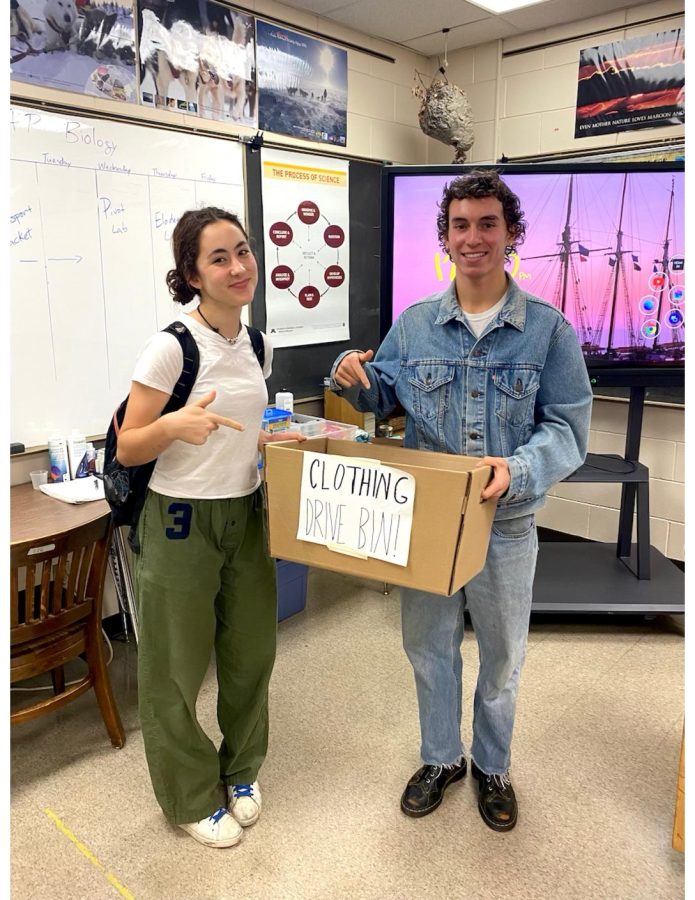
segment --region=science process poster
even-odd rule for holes
[[[287,347],[347,340],[349,336],[349,219],[348,161],[266,149],[262,151],[262,180],[266,289],[267,332],[274,347]]]

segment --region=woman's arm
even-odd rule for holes
[[[176,440],[182,440],[190,444],[201,445],[206,442],[211,432],[217,430],[220,425],[229,425],[233,421],[207,410],[207,406],[214,401],[217,392],[213,390],[196,402],[166,415],[160,415],[171,395],[135,381],[132,383],[125,416],[118,439],[117,459],[124,466],[141,465],[156,458]],[[236,422],[230,427],[238,427]]]

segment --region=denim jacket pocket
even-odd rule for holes
[[[450,404],[456,369],[454,365],[435,362],[421,362],[408,367],[407,379],[411,387],[412,405],[418,438],[419,449],[427,449],[445,452],[446,448],[446,436],[444,432],[444,424],[445,414]]]
[[[492,378],[496,388],[495,395],[495,412],[498,417],[509,425],[517,428],[533,422],[533,412],[536,393],[540,385],[540,371],[532,367],[512,366],[513,367],[492,369]]]
[[[443,415],[449,401],[452,383],[455,373],[455,366],[439,363],[423,363],[409,367],[408,380],[413,388],[413,398],[416,414],[425,419],[433,419]]]

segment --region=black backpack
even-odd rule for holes
[[[140,548],[136,533],[139,517],[144,505],[148,485],[156,464],[156,458],[142,465],[124,466],[116,459],[118,436],[126,411],[128,400],[127,396],[114,412],[106,434],[103,477],[105,497],[110,507],[114,526],[130,525],[128,541],[134,553],[139,553]],[[169,333],[179,341],[183,354],[183,364],[182,371],[170,398],[162,411],[162,415],[178,410],[186,404],[196,380],[199,367],[199,352],[195,339],[184,323],[175,321],[162,330]],[[255,355],[262,370],[265,362],[265,348],[261,331],[246,325]]]

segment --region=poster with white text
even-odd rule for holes
[[[266,331],[275,347],[297,346],[348,340],[349,336],[349,219],[348,161],[325,157],[263,149],[262,154],[262,181],[266,290]]]

